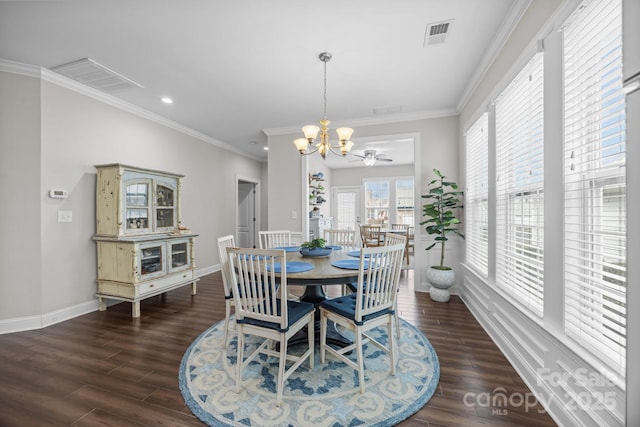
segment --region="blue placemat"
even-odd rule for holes
[[[332,262],[331,265],[338,268],[357,270],[359,269],[359,260],[344,259],[342,260],[337,260]],[[365,261],[364,266],[365,269],[369,268],[368,267],[368,261]]]
[[[359,258],[360,256],[360,250],[356,250],[348,252],[348,255],[354,257]],[[371,255],[366,253],[365,258],[369,258]]]
[[[299,250],[301,248],[298,246],[282,246],[273,248],[274,249],[283,250],[284,248],[285,252],[295,252]]]
[[[302,262],[290,261],[292,262],[286,262],[286,273],[297,273],[311,270],[315,267],[312,263]],[[282,271],[281,263],[274,263],[274,272],[278,273]],[[267,266],[267,270],[270,271],[270,266]]]
[[[341,250],[343,249],[342,246],[338,245],[327,245],[324,247],[329,248],[330,248],[334,250],[335,251]]]

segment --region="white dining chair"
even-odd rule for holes
[[[365,392],[363,348],[366,343],[372,344],[388,354],[391,374],[395,376],[396,366],[396,341],[394,331],[395,318],[394,313],[397,297],[397,293],[404,248],[404,243],[386,246],[367,248],[361,248],[357,291],[353,294],[324,301],[319,307],[321,315],[320,326],[320,359],[323,364],[327,352],[358,371],[360,394]],[[327,344],[327,321],[332,321],[352,332],[355,340],[354,344],[341,348],[333,348]],[[382,326],[387,326],[387,344],[378,341],[366,332]],[[356,357],[355,362],[347,355],[355,350]]]
[[[272,231],[270,230],[268,231],[259,231],[259,244],[261,249],[269,249],[281,247],[292,246],[291,231],[287,230],[276,230]]]
[[[235,247],[234,235],[221,236],[217,239],[219,259],[220,259],[221,270],[223,282],[225,301],[224,337],[224,342],[223,347],[226,348],[229,333],[230,323],[231,308],[234,304],[231,281],[233,276],[230,270],[228,256],[226,249],[229,247]]]
[[[406,253],[407,249],[407,239],[406,235],[401,235],[393,233],[386,233],[384,243],[385,246],[396,245],[403,245],[404,249],[403,254],[403,258]],[[400,334],[400,326],[398,314],[397,306],[394,306],[394,313],[396,330],[396,334],[399,338]]]
[[[326,241],[326,245],[341,246],[341,250],[347,253],[354,250],[359,250],[360,248],[356,239],[356,234],[355,230],[337,229],[326,229],[323,233],[323,237]],[[342,288],[342,295],[345,295],[355,291],[355,283],[344,284]]]
[[[352,250],[357,249],[356,236],[355,230],[337,229],[326,229],[323,233],[323,237],[326,241],[326,244],[329,245],[342,246],[343,250]]]
[[[261,354],[279,358],[276,391],[276,406],[281,404],[285,380],[307,359],[312,370],[314,365],[314,321],[315,307],[312,303],[291,301],[286,299],[287,292],[286,257],[284,250],[226,248],[229,255],[230,271],[234,273],[233,292],[235,303],[237,332],[238,336],[236,378],[236,391],[240,392],[242,370]],[[302,355],[298,356],[287,353],[289,339],[306,326],[309,346]],[[265,339],[245,360],[244,356],[244,347],[246,334]],[[257,359],[257,363],[268,364],[270,359]],[[282,268],[278,278],[276,272],[278,262]],[[287,370],[286,362],[294,362]]]

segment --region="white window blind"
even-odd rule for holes
[[[484,277],[488,277],[488,114],[484,113],[471,127],[466,134],[466,162],[465,216],[466,254],[466,263],[473,268]]]
[[[525,313],[541,318],[543,313],[543,281],[544,269],[543,254],[544,232],[543,107],[543,53],[536,53],[528,63],[497,99],[495,105],[496,127],[496,284],[504,290],[504,297],[519,303]]]
[[[626,270],[625,99],[622,89],[622,11],[620,0],[586,2],[569,18],[563,32],[564,66],[564,120],[565,124],[564,147],[565,152],[564,169],[565,206],[564,231],[565,334],[624,374],[626,337]]]

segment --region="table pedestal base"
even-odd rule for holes
[[[316,307],[315,316],[315,324],[314,337],[316,342],[320,342],[320,312],[319,305],[323,302],[328,299],[321,285],[307,285],[305,291],[301,298],[301,301],[312,303]],[[334,345],[342,348],[351,345],[352,341],[340,334],[334,322],[328,322],[327,327],[327,342]],[[308,342],[307,338],[306,327],[292,337],[289,341],[289,346]]]

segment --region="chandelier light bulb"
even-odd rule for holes
[[[307,125],[302,128],[302,131],[307,139],[307,140],[311,141],[315,140],[317,136],[320,129],[318,126],[312,125]]]
[[[346,141],[350,140],[351,136],[352,135],[354,131],[352,128],[342,127],[335,130],[338,135],[339,142],[340,141]]]

